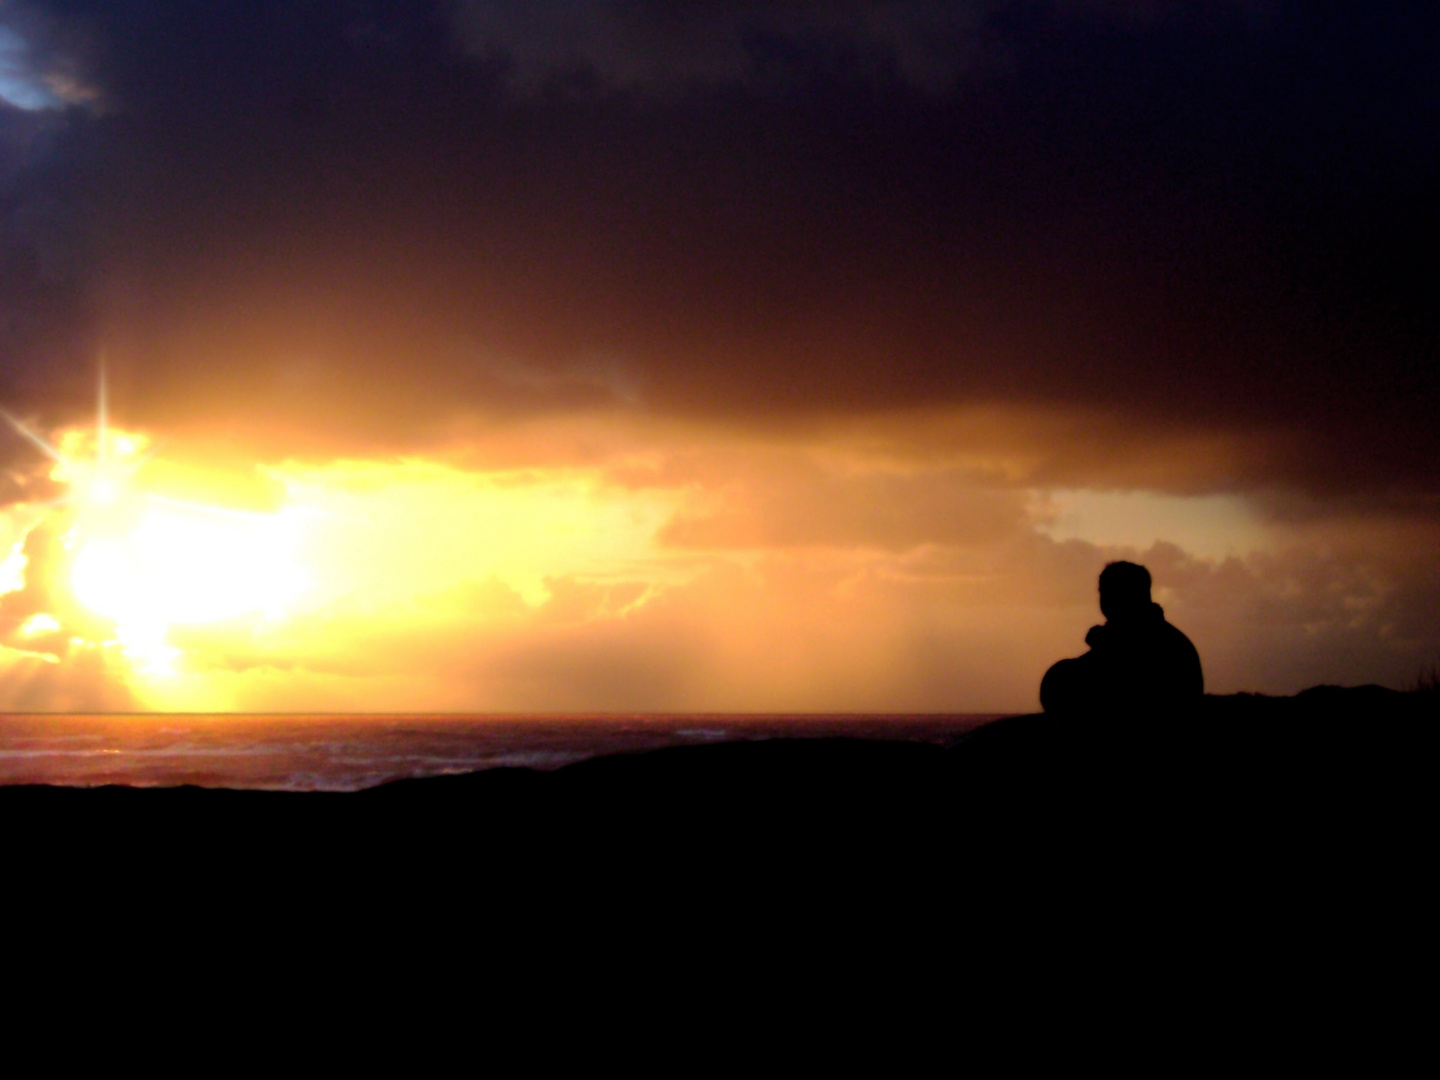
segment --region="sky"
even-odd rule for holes
[[[242,0],[0,0],[0,406],[16,422],[0,432],[0,710],[1033,711],[1045,667],[1081,650],[1107,560],[1143,561],[1167,616],[1197,643],[1210,691],[1292,693],[1316,683],[1411,685],[1440,658],[1440,10],[1427,3],[1260,0],[711,0]]]

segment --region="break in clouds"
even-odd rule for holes
[[[1186,526],[1161,518],[1117,534],[1113,517],[1087,521],[1074,505],[1006,478],[1013,461],[918,463],[876,432],[832,432],[812,441],[609,425],[588,417],[539,421],[514,444],[476,441],[457,460],[276,464],[268,473],[307,522],[300,554],[306,585],[279,619],[248,611],[216,622],[175,625],[165,640],[180,653],[173,670],[157,678],[127,661],[124,649],[72,641],[74,609],[44,590],[44,559],[62,557],[42,530],[30,533],[26,585],[2,598],[6,707],[227,709],[742,710],[1022,711],[1034,708],[1039,676],[1053,657],[1078,651],[1085,629],[1096,620],[1094,577],[1110,558],[1141,559],[1154,571],[1160,602],[1202,649],[1211,690],[1290,692],[1321,681],[1409,683],[1435,651],[1434,523],[1358,518],[1249,526],[1237,551],[1188,552]],[[532,438],[548,446],[589,442],[588,459],[537,466],[524,447]],[[59,613],[64,627],[34,627],[40,612]]]
[[[397,535],[352,506],[350,533],[388,554],[352,566],[369,591],[331,580],[284,632],[186,629],[187,661],[244,707],[352,707],[355,700],[462,708],[1028,708],[1046,662],[1077,649],[1094,613],[1094,576],[1107,557],[1143,557],[1166,590],[1167,613],[1200,644],[1213,688],[1290,691],[1317,680],[1407,682],[1440,654],[1433,567],[1440,493],[1433,193],[1440,179],[1435,17],[1420,5],[1087,3],[362,3],[81,2],[0,4],[0,404],[45,433],[91,422],[98,355],[106,353],[116,421],[153,435],[167,460],[341,485],[336,462],[369,462],[374,498],[422,499],[399,461],[445,462],[460,490],[420,487],[488,535],[571,512],[620,518],[602,560],[582,525],[539,566],[478,540],[467,557],[438,518]],[[15,636],[44,600],[29,584],[0,604],[14,702],[135,689],[92,657],[82,678],[77,645]],[[58,494],[32,444],[0,441],[8,544],[25,544],[35,505]],[[496,522],[492,483],[552,492]],[[443,582],[414,568],[452,566]]]

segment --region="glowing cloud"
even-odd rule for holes
[[[49,476],[66,486],[62,503],[14,502],[0,516],[0,588],[0,708],[112,707],[215,711],[740,710],[1019,711],[1035,707],[1035,687],[1049,661],[1082,650],[1085,629],[1096,620],[1095,575],[1109,558],[1138,558],[1153,569],[1159,602],[1200,647],[1211,688],[1290,692],[1329,677],[1402,683],[1433,650],[1426,593],[1401,590],[1431,533],[1388,547],[1377,537],[1340,536],[1277,522],[1241,498],[1037,485],[1047,471],[1020,442],[986,456],[971,446],[975,416],[956,415],[953,442],[927,458],[906,441],[918,424],[792,438],[575,417],[497,428],[426,456],[233,463],[173,441],[166,457],[152,456],[144,435],[112,429],[65,431],[53,447]]]
[[[55,446],[12,416],[3,414],[15,429],[56,461],[49,478],[68,487],[69,495],[31,525],[32,529],[49,519],[63,521],[60,544],[63,554],[46,585],[99,620],[77,620],[72,643],[93,646],[116,643],[143,674],[168,674],[180,652],[166,641],[175,626],[210,623],[252,614],[274,619],[304,586],[305,576],[294,563],[298,523],[293,513],[260,514],[171,498],[143,485],[148,438],[109,427],[103,374],[95,432],[67,430]],[[61,630],[64,624],[51,613],[35,613],[17,631],[26,638]],[[20,540],[3,568],[12,592],[24,587],[26,563]]]

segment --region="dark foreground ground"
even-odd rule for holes
[[[948,749],[920,744],[812,739],[708,745],[588,761],[547,774],[514,769],[404,782],[352,794],[292,794],[193,789],[2,788],[8,924],[33,946],[113,952],[119,968],[192,964],[196,970],[339,972],[423,991],[439,968],[480,980],[523,957],[516,993],[548,994],[579,981],[604,996],[634,974],[679,996],[739,983],[756,1002],[825,993],[891,996],[982,981],[988,995],[1059,996],[1079,1005],[1119,977],[1131,1008],[1172,1005],[1180,988],[1252,1021],[1299,999],[1328,1001],[1324,1016],[1357,1008],[1412,976],[1432,979],[1435,910],[1437,696],[1319,688],[1293,698],[1212,697],[1198,717],[1068,720],[1031,716],[993,723]]]

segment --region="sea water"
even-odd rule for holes
[[[733,740],[839,737],[948,744],[999,714],[898,715],[888,714],[671,714],[468,715],[160,714],[0,714],[0,784],[175,786],[179,785],[297,791],[354,791],[399,779],[470,772],[495,767],[557,768],[594,756]]]

